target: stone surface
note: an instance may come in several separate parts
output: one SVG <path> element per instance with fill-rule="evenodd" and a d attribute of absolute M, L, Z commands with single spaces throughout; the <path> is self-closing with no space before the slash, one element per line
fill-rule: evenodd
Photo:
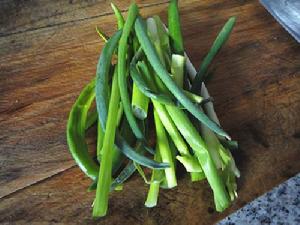
<path fill-rule="evenodd" d="M 269 224 L 288 225 L 300 224 L 300 172 L 298 175 L 281 184 L 277 187 L 268 192 L 242 208 L 228 217 L 221 221 L 218 225 L 230 225 L 241 224 L 245 225 L 252 224 L 258 224 L 265 225 Z"/>

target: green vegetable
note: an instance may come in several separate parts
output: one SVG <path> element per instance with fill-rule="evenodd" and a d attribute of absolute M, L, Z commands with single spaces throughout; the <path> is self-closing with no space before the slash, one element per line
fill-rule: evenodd
<path fill-rule="evenodd" d="M 101 38 L 102 38 L 106 43 L 109 38 L 100 28 L 96 26 L 96 31 Z"/>
<path fill-rule="evenodd" d="M 154 109 L 154 118 L 156 130 L 157 144 L 160 154 L 162 161 L 163 162 L 167 163 L 170 167 L 165 169 L 165 173 L 166 181 L 168 188 L 172 188 L 176 186 L 177 186 L 177 181 L 175 171 L 175 167 L 172 155 L 172 153 L 169 146 L 168 139 L 166 134 L 162 123 L 156 111 Z"/>
<path fill-rule="evenodd" d="M 70 112 L 67 125 L 67 140 L 70 152 L 71 152 L 72 156 L 77 164 L 86 175 L 92 179 L 96 179 L 98 172 L 99 167 L 98 166 L 88 152 L 88 147 L 85 138 L 86 121 L 87 119 L 88 111 L 95 97 L 95 91 L 94 93 L 95 84 L 95 80 L 92 80 L 83 90 L 74 104 Z"/>
<path fill-rule="evenodd" d="M 146 81 L 147 80 L 145 75 L 137 70 L 133 64 L 132 64 L 130 68 L 130 74 L 134 82 L 134 84 L 140 91 L 142 93 L 149 98 L 150 98 L 162 104 L 173 105 L 178 105 L 182 108 L 181 104 L 175 99 L 173 99 L 167 95 L 162 93 L 162 94 L 155 91 L 150 87 L 149 86 Z M 203 98 L 190 92 L 184 90 L 184 92 L 191 101 L 198 104 L 202 102 Z M 142 62 L 140 60 L 137 65 L 140 67 L 145 66 L 140 64 Z"/>
<path fill-rule="evenodd" d="M 96 102 L 99 119 L 102 129 L 105 130 L 108 110 L 109 88 L 108 83 L 109 77 L 109 73 L 112 57 L 122 33 L 121 29 L 120 31 L 116 32 L 108 41 L 105 45 L 100 56 L 97 66 L 96 79 Z"/>
<path fill-rule="evenodd" d="M 98 114 L 96 110 L 94 110 L 89 113 L 88 114 L 86 122 L 86 130 L 88 129 L 96 122 L 98 118 Z"/>
<path fill-rule="evenodd" d="M 99 163 L 101 160 L 102 151 L 103 143 L 104 135 L 104 131 L 101 126 L 100 122 L 98 119 L 97 126 L 97 158 Z"/>
<path fill-rule="evenodd" d="M 200 176 L 196 175 L 202 171 L 198 161 L 195 158 L 191 156 L 185 143 L 177 129 L 175 125 L 168 114 L 165 108 L 159 104 L 157 102 L 153 101 L 154 106 L 160 117 L 165 127 L 176 146 L 181 155 L 176 157 L 184 166 L 188 172 L 191 172 L 192 181 L 195 181 Z M 183 56 L 179 55 L 173 55 L 172 59 L 172 63 L 171 70 L 173 72 L 172 77 L 180 88 L 183 86 L 184 66 L 185 60 Z M 149 70 L 147 68 L 146 64 L 144 63 L 142 68 L 145 74 L 148 74 L 148 81 L 153 89 L 157 91 L 156 83 L 160 88 L 160 92 L 164 87 L 161 82 L 158 78 L 155 84 L 150 78 Z M 148 33 L 152 34 L 151 35 L 152 39 L 160 40 L 160 42 L 164 41 L 162 37 L 167 32 L 165 31 L 160 33 L 160 37 L 157 34 L 152 32 L 156 30 L 155 25 L 153 25 L 152 29 L 148 29 Z M 164 44 L 163 46 L 167 46 L 164 51 L 169 52 L 168 44 Z M 159 42 L 155 47 L 156 49 L 163 45 Z"/>
<path fill-rule="evenodd" d="M 174 53 L 177 54 L 183 55 L 184 51 L 183 41 L 181 29 L 180 24 L 179 12 L 178 7 L 178 1 L 176 0 L 171 0 L 169 5 L 168 12 L 168 24 L 170 39 L 171 46 Z"/>
<path fill-rule="evenodd" d="M 93 212 L 93 217 L 100 217 L 106 215 L 108 204 L 108 196 L 110 188 L 111 183 L 112 171 L 112 156 L 111 151 L 113 151 L 115 138 L 115 134 L 117 126 L 117 121 L 115 118 L 114 113 L 118 110 L 120 98 L 120 94 L 118 88 L 118 82 L 117 75 L 116 71 L 113 77 L 111 97 L 110 97 L 108 113 L 107 122 L 106 124 L 103 142 L 101 162 L 100 166 L 99 177 L 97 185 L 96 196 L 94 203 Z"/>
<path fill-rule="evenodd" d="M 185 57 L 181 55 L 172 54 L 171 67 L 171 73 L 174 79 L 174 80 L 179 87 L 183 87 L 184 69 L 185 61 Z"/>
<path fill-rule="evenodd" d="M 153 170 L 152 173 L 151 179 L 150 186 L 145 204 L 146 207 L 153 207 L 157 205 L 159 191 L 160 185 L 164 178 L 164 171 L 162 170 Z M 157 146 L 156 148 L 156 152 L 154 158 L 155 161 L 161 161 L 160 151 L 159 150 Z"/>
<path fill-rule="evenodd" d="M 162 81 L 172 93 L 185 108 L 194 116 L 200 121 L 214 131 L 220 135 L 230 139 L 229 135 L 224 131 L 215 123 L 213 122 L 202 112 L 192 103 L 184 93 L 176 84 L 172 79 L 160 61 L 158 56 L 151 42 L 148 37 L 144 26 L 142 21 L 140 17 L 137 17 L 135 24 L 135 30 L 140 43 L 147 57 L 153 68 Z"/>
<path fill-rule="evenodd" d="M 127 165 L 114 180 L 111 184 L 110 191 L 113 191 L 118 185 L 122 184 L 135 172 L 136 168 L 134 165 L 134 164 L 131 160 Z"/>
<path fill-rule="evenodd" d="M 89 128 L 97 119 L 97 111 L 95 110 L 90 113 L 88 111 L 92 104 L 95 98 L 95 78 L 83 89 L 71 110 L 70 113 L 67 126 L 67 140 L 71 154 L 74 159 L 81 169 L 85 172 L 87 176 L 95 181 L 98 175 L 99 167 L 88 152 L 88 148 L 87 144 L 85 140 L 85 130 Z M 98 122 L 97 152 L 97 156 L 99 163 L 101 160 L 101 156 L 100 151 L 102 147 L 104 133 Z M 115 171 L 119 168 L 121 164 L 121 160 L 119 158 L 119 151 L 114 150 L 112 153 L 113 162 L 113 171 Z"/>
<path fill-rule="evenodd" d="M 124 22 L 125 22 L 121 12 L 118 7 L 111 2 L 111 6 L 114 12 L 117 19 L 118 26 L 118 30 L 119 29 L 123 28 L 124 24 Z"/>
<path fill-rule="evenodd" d="M 147 116 L 149 100 L 149 98 L 143 94 L 136 85 L 137 84 L 133 84 L 132 99 L 132 110 L 134 115 L 138 118 L 142 120 L 144 120 Z"/>
<path fill-rule="evenodd" d="M 157 33 L 159 40 L 160 44 L 160 48 L 162 49 L 164 63 L 166 67 L 167 70 L 169 70 L 171 62 L 171 49 L 169 40 L 169 36 L 168 31 L 167 31 L 165 26 L 162 22 L 160 18 L 160 17 L 155 15 L 153 18 L 155 22 Z"/>
<path fill-rule="evenodd" d="M 177 155 L 177 159 L 180 160 L 188 172 L 199 172 L 198 166 L 197 165 L 197 161 L 193 160 L 188 149 L 185 142 L 181 136 L 174 123 L 166 110 L 164 106 L 163 106 L 158 102 L 154 100 L 152 100 L 155 109 L 161 121 L 169 134 L 171 138 L 181 155 L 181 157 Z M 149 80 L 150 84 L 153 89 L 158 90 L 153 81 Z M 141 68 L 144 68 L 144 73 L 149 73 L 149 71 L 146 66 Z"/>
<path fill-rule="evenodd" d="M 222 180 L 218 173 L 217 169 L 207 149 L 205 144 L 200 136 L 197 131 L 189 120 L 187 116 L 182 111 L 175 108 L 171 106 L 166 106 L 166 108 L 173 121 L 183 136 L 194 151 L 198 159 L 208 181 L 214 193 L 214 198 L 216 206 L 216 211 L 222 211 L 228 207 L 229 203 L 229 198 Z"/>
<path fill-rule="evenodd" d="M 239 149 L 238 148 L 238 142 L 233 140 L 220 140 L 223 146 L 231 150 Z"/>
<path fill-rule="evenodd" d="M 144 95 L 161 103 L 166 104 L 175 105 L 174 100 L 173 100 L 168 96 L 167 95 L 158 93 L 152 90 L 151 89 L 146 82 L 144 78 L 144 74 L 143 73 L 139 73 L 135 66 L 133 65 L 131 65 L 130 72 L 130 74 L 135 84 Z"/>
<path fill-rule="evenodd" d="M 209 95 L 202 78 L 208 73 L 209 64 L 222 46 L 226 42 L 236 19 L 231 18 L 225 25 L 202 63 L 198 75 L 184 51 L 177 0 L 171 0 L 168 12 L 168 30 L 157 15 L 143 20 L 139 15 L 138 8 L 135 3 L 130 4 L 126 22 L 120 10 L 112 3 L 112 8 L 116 16 L 119 30 L 110 38 L 96 26 L 99 36 L 106 42 L 97 64 L 96 78 L 85 87 L 72 107 L 67 124 L 67 139 L 71 154 L 84 173 L 93 180 L 87 191 L 96 190 L 96 196 L 93 203 L 93 217 L 100 217 L 106 215 L 108 207 L 108 199 L 110 192 L 123 190 L 124 182 L 136 171 L 140 174 L 149 189 L 144 206 L 151 207 L 157 205 L 160 188 L 171 188 L 177 186 L 177 164 L 181 163 L 190 175 L 192 181 L 207 180 L 212 189 L 217 211 L 224 211 L 237 196 L 236 178 L 241 175 L 228 148 L 237 147 L 237 142 L 231 141 L 227 133 L 220 127 L 220 123 L 213 107 L 212 99 Z M 97 121 L 97 158 L 89 155 L 87 144 L 85 140 L 85 132 Z M 151 180 L 147 180 L 147 174 L 143 167 L 152 170 Z M 191 80 L 196 76 L 191 92 L 189 76 Z M 147 152 L 153 155 L 154 159 L 146 157 Z M 156 140 L 151 137 L 155 128 Z M 92 109 L 94 101 L 96 99 L 96 109 Z M 156 143 L 156 152 L 151 148 Z"/>
<path fill-rule="evenodd" d="M 110 98 L 110 101 L 108 114 L 106 131 L 104 135 L 103 144 L 103 149 L 101 152 L 101 162 L 99 174 L 99 179 L 97 184 L 96 197 L 95 202 L 94 200 L 93 215 L 95 217 L 100 217 L 106 215 L 108 204 L 108 195 L 110 186 L 110 182 L 112 173 L 112 164 L 113 160 L 112 156 L 111 151 L 114 151 L 114 144 L 116 128 L 119 121 L 114 118 L 114 112 L 118 110 L 120 96 L 118 86 L 118 81 L 116 72 L 115 72 L 112 85 L 112 94 Z M 118 146 L 118 150 L 121 150 L 126 156 L 142 165 L 152 168 L 161 169 L 169 167 L 167 164 L 161 163 L 160 164 L 141 155 L 132 150 L 131 149 L 122 138 L 119 134 L 116 138 L 116 146 Z"/>
<path fill-rule="evenodd" d="M 145 173 L 144 172 L 142 168 L 138 163 L 134 162 L 134 164 L 136 168 L 136 169 L 140 175 L 143 179 L 146 184 L 150 184 L 150 183 L 147 178 Z"/>
<path fill-rule="evenodd" d="M 191 173 L 191 178 L 192 182 L 200 181 L 206 178 L 204 173 L 202 172 L 199 172 L 195 173 Z"/>
<path fill-rule="evenodd" d="M 158 56 L 162 65 L 166 68 L 165 57 L 164 50 L 161 45 L 160 38 L 161 40 L 160 36 L 159 31 L 157 27 L 155 19 L 151 18 L 148 18 L 146 22 L 147 26 L 147 29 L 149 37 L 152 42 L 152 43 L 156 50 Z M 141 21 L 144 23 L 142 20 Z"/>
<path fill-rule="evenodd" d="M 153 99 L 152 101 L 157 112 L 165 127 L 176 146 L 181 155 L 181 161 L 188 171 L 193 172 L 199 172 L 199 164 L 197 160 L 193 160 L 184 141 L 178 131 L 175 125 L 169 116 L 167 112 L 163 106 Z M 157 44 L 156 43 L 156 48 L 160 48 L 161 44 L 161 40 L 164 41 L 162 37 L 167 31 L 162 32 L 158 35 L 156 24 L 152 24 L 152 29 L 148 29 L 148 33 L 151 35 L 152 39 L 156 40 Z M 145 75 L 146 79 L 153 90 L 157 91 L 157 88 L 151 77 L 150 71 L 144 62 L 139 62 L 139 66 L 141 70 Z M 181 68 L 178 68 L 179 64 L 177 63 L 176 65 L 179 72 L 174 75 L 177 76 L 182 76 L 183 72 Z M 168 47 L 166 47 L 164 51 L 168 51 Z M 159 83 L 160 88 L 164 86 Z M 164 46 L 168 46 L 168 44 L 164 44 Z M 181 70 L 182 74 L 179 74 Z M 158 79 L 157 82 L 161 82 Z M 168 186 L 166 183 L 166 187 Z"/>
<path fill-rule="evenodd" d="M 136 166 L 134 165 L 133 161 L 129 161 L 119 174 L 113 181 L 111 184 L 110 191 L 112 191 L 116 189 L 116 188 L 124 183 L 136 170 Z M 88 191 L 96 190 L 98 179 L 96 179 L 89 188 Z M 142 145 L 143 144 L 137 144 L 135 148 L 137 152 L 143 152 Z"/>
<path fill-rule="evenodd" d="M 200 66 L 200 68 L 196 75 L 196 76 L 193 82 L 192 89 L 190 89 L 194 92 L 201 89 L 201 84 L 204 78 L 204 76 L 207 72 L 207 70 L 211 62 L 216 55 L 224 44 L 225 44 L 234 26 L 236 19 L 235 17 L 231 17 L 226 23 L 218 35 L 212 46 Z"/>
<path fill-rule="evenodd" d="M 118 146 L 118 150 L 122 151 L 123 155 L 124 154 L 130 159 L 140 164 L 149 168 L 156 169 L 164 169 L 169 167 L 170 166 L 166 163 L 157 163 L 157 162 L 147 158 L 133 150 L 125 141 L 121 136 L 117 135 L 116 138 L 116 145 Z"/>
<path fill-rule="evenodd" d="M 188 172 L 191 172 L 191 178 L 192 182 L 204 179 L 205 178 L 205 174 L 203 172 L 201 167 L 197 161 L 195 157 L 190 156 L 190 154 L 187 155 L 182 157 L 177 156 L 177 158 L 185 167 Z M 181 55 L 177 55 L 173 54 L 172 57 L 171 70 L 173 77 L 175 81 L 179 87 L 183 87 L 183 83 L 185 71 L 185 57 Z"/>
<path fill-rule="evenodd" d="M 130 102 L 129 97 L 126 78 L 127 78 L 125 71 L 127 71 L 126 66 L 126 53 L 128 49 L 128 38 L 132 29 L 132 27 L 135 21 L 135 19 L 138 13 L 138 9 L 136 5 L 137 4 L 132 3 L 130 7 L 128 13 L 128 17 L 125 23 L 123 30 L 122 36 L 119 43 L 118 54 L 118 73 L 119 89 L 121 94 L 121 98 L 123 105 L 125 114 L 130 126 L 132 129 L 135 135 L 138 139 L 144 139 L 143 133 L 142 132 L 138 125 L 136 120 L 133 114 Z"/>

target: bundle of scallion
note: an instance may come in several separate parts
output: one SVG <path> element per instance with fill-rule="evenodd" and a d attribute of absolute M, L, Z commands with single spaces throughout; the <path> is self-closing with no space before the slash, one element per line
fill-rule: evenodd
<path fill-rule="evenodd" d="M 215 56 L 226 41 L 235 23 L 235 18 L 230 18 L 219 34 L 197 72 L 185 54 L 182 40 L 177 0 L 171 0 L 168 11 L 168 30 L 157 15 L 144 20 L 140 15 L 137 5 L 133 3 L 129 8 L 126 21 L 117 7 L 112 4 L 112 8 L 116 16 L 119 30 L 110 38 L 97 28 L 100 37 L 106 42 L 99 59 L 95 78 L 85 87 L 73 106 L 70 113 L 67 126 L 67 140 L 71 154 L 83 172 L 93 180 L 90 191 L 96 189 L 96 197 L 93 204 L 93 217 L 100 217 L 106 215 L 108 206 L 108 196 L 111 191 L 122 189 L 123 184 L 136 170 L 150 187 L 145 203 L 147 207 L 156 206 L 160 188 L 172 188 L 177 186 L 176 167 L 176 161 L 180 162 L 190 175 L 192 181 L 207 180 L 212 190 L 217 211 L 224 211 L 237 196 L 235 178 L 239 177 L 239 173 L 229 149 L 237 147 L 237 142 L 231 141 L 228 134 L 221 128 L 208 92 L 203 82 L 208 72 L 208 67 Z M 97 122 L 97 157 L 95 160 L 88 152 L 88 147 L 85 138 L 86 130 Z M 148 139 L 151 132 L 156 134 L 156 147 L 150 146 Z M 143 166 L 149 168 L 153 171 L 149 182 L 146 177 Z M 92 110 L 92 102 L 96 100 L 96 109 Z M 154 122 L 155 131 L 149 129 Z"/>

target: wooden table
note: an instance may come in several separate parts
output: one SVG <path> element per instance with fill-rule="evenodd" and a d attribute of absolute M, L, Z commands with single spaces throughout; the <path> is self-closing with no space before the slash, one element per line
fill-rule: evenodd
<path fill-rule="evenodd" d="M 237 16 L 237 23 L 232 35 L 212 67 L 215 75 L 208 87 L 215 100 L 216 109 L 224 127 L 240 144 L 240 150 L 233 152 L 243 176 L 238 181 L 239 197 L 229 209 L 220 214 L 214 211 L 211 192 L 205 182 L 191 184 L 186 177 L 180 179 L 178 187 L 173 190 L 161 190 L 158 207 L 151 209 L 144 208 L 144 204 L 147 188 L 138 175 L 134 176 L 125 186 L 124 191 L 113 193 L 110 199 L 108 216 L 97 221 L 91 220 L 91 204 L 95 193 L 85 192 L 91 181 L 82 174 L 70 156 L 66 143 L 65 128 L 68 113 L 72 104 L 85 84 L 94 76 L 97 60 L 103 44 L 95 32 L 95 26 L 99 25 L 110 35 L 116 30 L 116 23 L 108 2 L 99 0 L 77 1 L 68 0 L 56 1 L 49 0 L 15 1 L 0 1 L 0 224 L 7 224 L 196 224 L 212 224 L 300 171 L 299 155 L 300 141 L 300 46 L 266 11 L 257 1 L 219 0 L 197 0 L 181 1 L 180 6 L 183 31 L 186 50 L 197 68 L 218 32 L 229 16 Z M 137 1 L 144 16 L 158 14 L 166 22 L 168 1 L 154 0 Z M 115 0 L 114 2 L 126 13 L 130 1 Z"/>

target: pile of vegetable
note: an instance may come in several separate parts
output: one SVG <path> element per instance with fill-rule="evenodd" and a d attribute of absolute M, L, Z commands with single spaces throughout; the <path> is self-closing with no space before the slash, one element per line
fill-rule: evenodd
<path fill-rule="evenodd" d="M 112 191 L 121 190 L 126 180 L 136 171 L 140 174 L 149 188 L 145 202 L 145 206 L 150 207 L 156 206 L 160 188 L 173 188 L 177 186 L 176 172 L 179 164 L 183 166 L 193 182 L 207 179 L 213 193 L 216 210 L 220 212 L 227 208 L 237 196 L 236 178 L 239 174 L 230 150 L 237 147 L 237 143 L 231 140 L 229 135 L 222 129 L 213 107 L 212 99 L 209 95 L 204 83 L 208 75 L 209 65 L 226 41 L 235 23 L 235 18 L 230 18 L 220 32 L 197 72 L 184 52 L 184 48 L 177 1 L 171 0 L 168 10 L 168 29 L 162 22 L 159 16 L 154 16 L 146 19 L 142 18 L 136 4 L 132 3 L 129 8 L 126 21 L 116 6 L 112 4 L 112 8 L 117 18 L 118 30 L 110 38 L 97 28 L 98 33 L 105 43 L 98 61 L 96 76 L 82 91 L 72 108 L 69 117 L 67 127 L 67 139 L 70 151 L 76 162 L 84 173 L 93 180 L 89 190 L 96 190 L 96 196 L 93 205 L 93 217 L 105 216 L 107 212 L 109 195 Z M 97 122 L 97 153 L 96 158 L 89 154 L 86 139 L 86 131 Z M 155 143 L 149 141 L 155 133 Z M 151 169 L 151 178 L 147 178 L 147 172 Z M 95 100 L 97 107 L 92 107 Z"/>

